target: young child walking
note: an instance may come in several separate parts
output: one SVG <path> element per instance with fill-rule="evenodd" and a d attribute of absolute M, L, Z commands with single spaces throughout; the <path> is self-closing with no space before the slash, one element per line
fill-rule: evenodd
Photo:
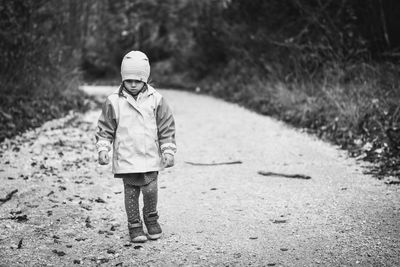
<path fill-rule="evenodd" d="M 98 121 L 98 128 L 96 134 L 96 144 L 99 164 L 106 165 L 110 161 L 108 153 L 113 146 L 112 167 L 115 178 L 121 178 L 124 186 L 125 207 L 128 221 L 128 228 L 131 242 L 144 242 L 149 239 L 155 240 L 161 237 L 162 230 L 158 222 L 159 215 L 157 210 L 158 190 L 157 182 L 159 170 L 174 166 L 174 155 L 176 151 L 174 118 L 170 109 L 162 95 L 147 83 L 150 73 L 150 66 L 148 58 L 142 51 L 131 51 L 123 57 L 121 68 L 122 83 L 117 91 L 107 97 L 103 105 L 102 112 Z M 147 229 L 147 237 L 144 232 L 139 209 L 139 196 L 141 191 L 143 195 L 143 208 L 142 213 L 144 223 Z"/>

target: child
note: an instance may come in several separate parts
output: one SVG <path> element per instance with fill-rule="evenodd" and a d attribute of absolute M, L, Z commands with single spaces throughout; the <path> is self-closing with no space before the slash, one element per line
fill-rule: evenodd
<path fill-rule="evenodd" d="M 158 171 L 174 165 L 174 155 L 176 151 L 175 138 L 175 125 L 173 116 L 163 97 L 152 87 L 147 83 L 150 72 L 149 60 L 145 54 L 139 51 L 132 51 L 124 56 L 121 66 L 122 83 L 118 90 L 109 96 L 103 105 L 102 112 L 98 121 L 98 129 L 96 133 L 96 144 L 99 154 L 99 164 L 104 165 L 110 163 L 108 153 L 113 145 L 112 169 L 115 178 L 122 178 L 124 186 L 125 207 L 127 215 L 129 234 L 132 242 L 145 242 L 148 238 L 154 240 L 160 238 L 162 231 L 158 222 L 157 201 L 158 192 L 157 183 Z M 143 219 L 147 229 L 148 237 L 144 234 L 139 208 L 139 198 L 140 190 L 143 194 Z"/>

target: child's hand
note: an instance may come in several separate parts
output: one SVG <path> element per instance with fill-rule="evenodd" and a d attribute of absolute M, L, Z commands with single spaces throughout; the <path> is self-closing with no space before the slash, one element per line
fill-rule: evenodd
<path fill-rule="evenodd" d="M 107 151 L 100 151 L 99 154 L 98 160 L 100 165 L 105 165 L 109 164 L 110 159 Z"/>
<path fill-rule="evenodd" d="M 164 153 L 166 154 L 163 154 L 163 164 L 164 168 L 166 168 L 174 166 L 174 155 L 168 153 Z"/>

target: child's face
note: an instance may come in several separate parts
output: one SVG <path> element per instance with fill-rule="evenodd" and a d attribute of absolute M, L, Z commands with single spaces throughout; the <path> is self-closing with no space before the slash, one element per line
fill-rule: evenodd
<path fill-rule="evenodd" d="M 125 88 L 132 94 L 135 95 L 139 93 L 142 89 L 145 84 L 144 82 L 136 80 L 125 80 L 123 83 Z"/>

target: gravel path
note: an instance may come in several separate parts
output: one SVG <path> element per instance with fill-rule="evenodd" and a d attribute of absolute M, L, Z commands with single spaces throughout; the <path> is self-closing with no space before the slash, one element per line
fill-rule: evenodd
<path fill-rule="evenodd" d="M 72 114 L 62 119 L 49 122 L 42 127 L 1 144 L 0 171 L 0 198 L 5 198 L 8 193 L 18 190 L 9 200 L 0 202 L 0 266 L 72 266 L 77 263 L 86 266 L 343 266 L 400 266 L 399 187 L 386 185 L 382 182 L 362 173 L 363 167 L 337 148 L 270 118 L 256 114 L 238 106 L 205 96 L 171 90 L 161 90 L 174 111 L 177 127 L 178 153 L 176 157 L 176 166 L 161 173 L 159 181 L 159 213 L 164 232 L 163 239 L 139 245 L 129 243 L 123 201 L 122 183 L 112 178 L 110 166 L 98 166 L 93 134 L 100 110 L 95 110 L 82 115 Z M 297 179 L 280 176 L 262 176 L 257 171 L 309 175 L 312 179 Z M 85 87 L 86 92 L 106 94 L 115 89 L 108 87 Z M 243 163 L 211 166 L 193 165 L 188 163 L 216 163 L 242 161 Z"/>

